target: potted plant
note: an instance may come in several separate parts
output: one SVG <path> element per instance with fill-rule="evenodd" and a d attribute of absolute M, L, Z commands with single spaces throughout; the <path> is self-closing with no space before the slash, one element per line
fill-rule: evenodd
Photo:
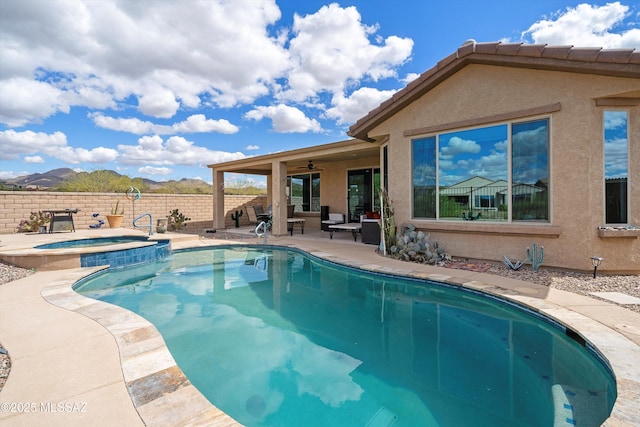
<path fill-rule="evenodd" d="M 29 220 L 24 219 L 20 221 L 17 232 L 33 232 L 46 233 L 47 225 L 50 221 L 50 215 L 41 211 L 36 212 L 31 212 Z"/>
<path fill-rule="evenodd" d="M 122 222 L 124 217 L 124 207 L 120 208 L 120 201 L 117 201 L 116 205 L 111 210 L 111 214 L 107 215 L 106 216 L 110 228 L 116 228 L 121 227 Z"/>

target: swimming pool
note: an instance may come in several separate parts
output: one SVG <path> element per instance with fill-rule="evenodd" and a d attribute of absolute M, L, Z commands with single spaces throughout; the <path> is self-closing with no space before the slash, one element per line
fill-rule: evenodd
<path fill-rule="evenodd" d="M 371 426 L 458 425 L 553 425 L 556 418 L 563 425 L 601 425 L 615 401 L 615 384 L 611 375 L 599 360 L 579 342 L 568 337 L 562 327 L 494 299 L 435 283 L 360 272 L 311 258 L 302 252 L 260 246 L 176 252 L 165 262 L 101 274 L 82 282 L 76 289 L 82 294 L 120 305 L 144 316 L 157 327 L 182 370 L 196 387 L 214 404 L 247 426 L 278 425 L 367 425 Z"/>

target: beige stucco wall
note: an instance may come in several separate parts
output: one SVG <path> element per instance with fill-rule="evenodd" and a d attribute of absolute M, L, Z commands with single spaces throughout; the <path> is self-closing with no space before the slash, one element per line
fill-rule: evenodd
<path fill-rule="evenodd" d="M 640 82 L 634 79 L 470 64 L 425 95 L 371 131 L 368 136 L 377 137 L 389 134 L 389 192 L 395 211 L 397 223 L 411 222 L 420 228 L 428 230 L 454 256 L 500 261 L 504 255 L 520 259 L 525 258 L 525 249 L 535 243 L 545 247 L 545 266 L 587 270 L 591 269 L 590 256 L 600 256 L 605 259 L 599 271 L 640 272 L 640 238 L 603 238 L 598 236 L 598 226 L 604 225 L 603 132 L 602 118 L 604 110 L 621 109 L 629 111 L 630 207 L 629 224 L 640 226 L 640 106 L 597 107 L 595 99 L 640 89 Z M 529 225 L 455 221 L 430 221 L 411 218 L 411 137 L 402 136 L 405 131 L 552 105 L 560 102 L 560 110 L 540 117 L 550 117 L 550 144 L 551 220 L 549 224 L 533 224 Z"/>
<path fill-rule="evenodd" d="M 91 216 L 95 212 L 100 213 L 100 219 L 104 219 L 116 201 L 120 200 L 125 206 L 123 227 L 131 227 L 132 215 L 132 204 L 123 195 L 103 193 L 21 191 L 17 192 L 4 191 L 0 193 L 0 234 L 14 233 L 22 219 L 28 219 L 31 212 L 66 209 L 81 209 L 74 217 L 75 229 L 87 229 L 97 221 Z M 166 218 L 172 210 L 177 208 L 182 213 L 191 218 L 183 231 L 192 232 L 200 232 L 213 226 L 213 208 L 212 195 L 169 194 L 144 194 L 135 204 L 136 216 L 145 213 L 151 213 L 155 223 L 157 218 Z M 224 223 L 227 228 L 232 228 L 235 224 L 231 217 L 235 210 L 244 209 L 245 205 L 259 205 L 266 206 L 266 196 L 253 196 L 227 195 L 224 199 Z M 248 216 L 245 211 L 240 220 L 241 225 L 248 225 Z"/>

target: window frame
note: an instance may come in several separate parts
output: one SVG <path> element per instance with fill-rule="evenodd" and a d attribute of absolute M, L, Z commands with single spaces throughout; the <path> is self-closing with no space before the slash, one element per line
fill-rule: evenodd
<path fill-rule="evenodd" d="M 504 125 L 507 133 L 507 158 L 506 162 L 507 170 L 507 189 L 506 200 L 508 200 L 507 218 L 503 220 L 484 220 L 482 223 L 521 225 L 531 224 L 540 225 L 550 225 L 552 216 L 552 160 L 551 156 L 552 148 L 552 117 L 550 113 L 538 116 L 513 118 L 505 121 L 485 122 L 469 127 L 441 127 L 432 133 L 420 135 L 416 133 L 412 134 L 411 142 L 410 211 L 412 220 L 421 221 L 436 221 L 440 223 L 453 223 L 463 220 L 463 218 L 441 218 L 440 213 L 441 186 L 440 173 L 440 135 L 447 134 Z M 547 209 L 546 219 L 513 219 L 513 211 L 514 207 L 513 192 L 514 185 L 513 178 L 513 125 L 537 122 L 546 120 L 546 143 L 547 193 L 546 197 Z M 435 217 L 422 217 L 416 216 L 415 197 L 415 141 L 431 139 L 435 137 Z"/>
<path fill-rule="evenodd" d="M 309 171 L 309 172 L 291 174 L 287 175 L 287 204 L 293 204 L 293 188 L 292 183 L 294 179 L 303 179 L 303 192 L 306 185 L 308 188 L 308 193 L 305 197 L 303 193 L 303 201 L 300 206 L 300 209 L 296 209 L 297 212 L 320 212 L 320 196 L 321 176 L 320 172 Z M 308 210 L 304 209 L 305 205 L 309 206 Z M 305 184 L 304 179 L 309 182 Z M 317 186 L 313 184 L 317 181 Z M 308 204 L 304 202 L 308 200 Z"/>
<path fill-rule="evenodd" d="M 631 145 L 629 140 L 630 130 L 630 113 L 629 109 L 615 108 L 607 108 L 602 111 L 602 153 L 603 167 L 602 171 L 603 195 L 603 221 L 606 226 L 614 226 L 629 225 L 629 220 L 631 213 L 631 205 L 630 201 L 631 189 L 631 176 L 629 172 L 631 165 Z M 624 112 L 626 116 L 625 119 L 626 123 L 625 128 L 626 150 L 626 181 L 625 202 L 626 208 L 625 217 L 626 221 L 622 222 L 608 222 L 608 211 L 607 175 L 607 162 L 606 131 L 605 124 L 606 126 L 605 114 L 612 112 Z"/>

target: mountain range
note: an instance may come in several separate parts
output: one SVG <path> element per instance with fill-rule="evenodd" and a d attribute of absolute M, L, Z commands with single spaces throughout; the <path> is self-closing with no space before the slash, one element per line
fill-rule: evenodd
<path fill-rule="evenodd" d="M 71 179 L 79 173 L 69 168 L 60 168 L 41 173 L 36 173 L 18 177 L 11 179 L 0 180 L 0 182 L 6 189 L 10 189 L 14 188 L 32 190 L 44 190 L 55 187 L 67 180 Z M 148 186 L 149 190 L 156 190 L 161 188 L 169 183 L 174 183 L 177 181 L 159 182 L 144 178 L 138 178 Z M 187 184 L 192 183 L 199 186 L 204 185 L 208 185 L 204 181 L 196 179 L 187 179 L 185 178 L 177 182 Z M 112 170 L 108 171 L 116 176 L 123 176 Z"/>

